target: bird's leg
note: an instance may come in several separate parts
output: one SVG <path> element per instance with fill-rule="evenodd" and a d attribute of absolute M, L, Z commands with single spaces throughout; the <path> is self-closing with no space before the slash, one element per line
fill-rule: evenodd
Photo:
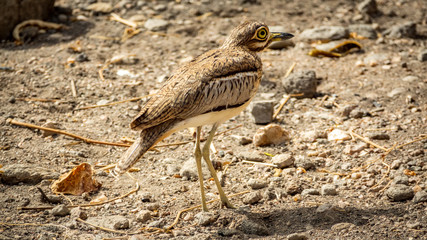
<path fill-rule="evenodd" d="M 207 212 L 208 211 L 204 189 L 204 185 L 203 181 L 204 181 L 202 170 L 202 166 L 201 162 L 202 154 L 200 147 L 200 140 L 201 130 L 201 126 L 198 126 L 196 130 L 196 136 L 195 153 L 196 165 L 197 163 L 198 176 L 200 185 L 201 197 L 202 203 L 202 207 L 203 211 Z"/>
<path fill-rule="evenodd" d="M 214 124 L 210 132 L 202 151 L 203 157 L 207 164 L 210 172 L 212 176 L 213 177 L 219 193 L 222 204 L 228 208 L 235 208 L 229 201 L 223 190 L 219 181 L 215 170 L 211 161 L 210 160 L 210 146 L 214 137 L 216 131 L 218 126 L 217 124 Z"/>

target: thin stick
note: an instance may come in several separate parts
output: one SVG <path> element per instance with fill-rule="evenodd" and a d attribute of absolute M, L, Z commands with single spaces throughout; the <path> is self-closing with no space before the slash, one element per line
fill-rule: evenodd
<path fill-rule="evenodd" d="M 69 208 L 82 207 L 89 207 L 101 205 L 121 199 L 126 197 L 138 191 L 140 187 L 138 182 L 136 181 L 136 188 L 127 193 L 115 198 L 101 202 L 97 203 L 82 204 L 72 205 L 67 205 L 65 206 Z M 45 210 L 52 209 L 55 207 L 47 206 L 42 206 L 40 207 L 18 207 L 18 210 Z"/>
<path fill-rule="evenodd" d="M 108 103 L 107 104 L 95 105 L 84 107 L 78 108 L 74 110 L 83 110 L 95 108 L 109 106 L 115 105 L 123 103 L 137 101 L 141 99 L 147 98 L 152 96 L 155 94 L 149 94 L 151 95 L 146 95 L 141 97 L 137 97 L 129 99 L 127 99 L 119 101 Z"/>
<path fill-rule="evenodd" d="M 0 225 L 11 226 L 48 226 L 61 227 L 67 229 L 68 229 L 68 228 L 62 225 L 48 224 L 31 223 L 12 223 L 0 222 Z"/>
<path fill-rule="evenodd" d="M 253 161 L 243 160 L 242 163 L 247 163 L 260 165 L 269 166 L 277 168 L 277 165 L 269 163 L 257 162 Z"/>
<path fill-rule="evenodd" d="M 320 102 L 317 106 L 321 107 L 325 101 L 326 101 L 329 96 L 330 95 L 326 95 L 324 96 L 323 96 Z"/>
<path fill-rule="evenodd" d="M 16 100 L 23 101 L 30 101 L 45 102 L 56 102 L 61 100 L 53 99 L 49 99 L 33 98 L 16 98 Z"/>
<path fill-rule="evenodd" d="M 420 141 L 427 139 L 427 136 L 423 136 L 425 137 L 422 137 L 418 139 L 413 140 L 407 143 L 399 145 L 400 146 L 395 147 L 395 149 L 398 149 L 410 144 Z"/>
<path fill-rule="evenodd" d="M 180 211 L 179 211 L 174 221 L 170 226 L 166 228 L 166 231 L 168 231 L 172 229 L 179 221 L 179 219 L 182 214 L 182 213 L 196 209 L 201 207 L 202 205 L 200 204 Z M 230 195 L 228 196 L 231 198 L 240 195 L 245 194 L 251 192 L 248 190 L 242 192 Z M 219 198 L 207 202 L 207 204 L 215 202 L 220 200 Z"/>
<path fill-rule="evenodd" d="M 350 130 L 349 133 L 354 136 L 365 142 L 369 144 L 386 152 L 390 150 L 377 144 L 357 134 Z"/>
<path fill-rule="evenodd" d="M 116 14 L 115 13 L 111 13 L 111 20 L 113 20 L 121 23 L 130 27 L 135 28 L 139 25 L 133 21 L 127 20 L 122 18 Z"/>
<path fill-rule="evenodd" d="M 284 77 L 286 78 L 287 77 L 291 74 L 296 65 L 296 62 L 294 62 L 287 71 Z"/>
<path fill-rule="evenodd" d="M 13 119 L 8 119 L 7 122 L 13 125 L 16 125 L 30 128 L 48 131 L 54 132 L 55 133 L 64 135 L 81 140 L 87 143 L 94 144 L 109 145 L 114 146 L 125 147 L 129 147 L 130 145 L 131 144 L 119 143 L 107 142 L 95 140 L 87 138 L 71 133 L 61 130 L 50 128 L 38 126 L 33 124 L 20 122 Z"/>
<path fill-rule="evenodd" d="M 284 106 L 289 100 L 292 97 L 297 97 L 305 95 L 302 93 L 298 93 L 300 94 L 294 94 L 284 95 L 284 100 L 280 105 L 276 111 L 273 115 L 273 120 L 275 120 L 276 119 L 278 115 L 281 111 Z"/>
<path fill-rule="evenodd" d="M 77 218 L 76 220 L 83 223 L 91 226 L 104 231 L 115 233 L 123 234 L 127 234 L 127 232 L 121 231 L 116 230 L 107 228 L 93 224 L 83 220 L 81 218 Z"/>
<path fill-rule="evenodd" d="M 71 78 L 70 82 L 71 86 L 71 89 L 73 97 L 77 97 L 77 93 L 75 83 L 73 78 Z"/>

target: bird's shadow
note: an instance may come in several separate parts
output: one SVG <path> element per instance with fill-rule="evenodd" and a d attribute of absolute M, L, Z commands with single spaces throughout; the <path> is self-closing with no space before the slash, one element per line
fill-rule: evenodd
<path fill-rule="evenodd" d="M 225 215 L 237 217 L 241 217 L 242 215 L 250 221 L 257 223 L 266 227 L 268 231 L 268 235 L 288 235 L 297 232 L 304 232 L 310 229 L 326 230 L 339 223 L 348 223 L 353 224 L 356 226 L 362 226 L 368 224 L 372 220 L 381 215 L 389 218 L 402 216 L 405 214 L 405 210 L 404 206 L 394 206 L 387 208 L 380 208 L 376 207 L 372 208 L 365 208 L 349 207 L 341 208 L 330 205 L 323 211 L 319 211 L 319 207 L 300 207 L 291 209 L 285 208 L 276 208 L 260 213 L 248 211 L 244 212 L 233 210 L 223 210 L 226 211 L 233 211 L 233 213 L 225 213 Z M 230 226 L 223 225 L 223 227 L 228 227 Z"/>

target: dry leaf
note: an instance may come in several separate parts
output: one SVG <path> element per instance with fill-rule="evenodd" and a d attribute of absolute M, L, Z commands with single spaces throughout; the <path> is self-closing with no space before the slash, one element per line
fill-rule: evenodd
<path fill-rule="evenodd" d="M 52 184 L 51 189 L 54 193 L 63 193 L 75 195 L 80 195 L 86 192 L 91 193 L 89 192 L 97 191 L 101 186 L 101 184 L 93 178 L 93 173 L 92 166 L 88 163 L 83 163 L 78 166 L 74 168 L 69 172 L 63 175 L 57 180 Z"/>

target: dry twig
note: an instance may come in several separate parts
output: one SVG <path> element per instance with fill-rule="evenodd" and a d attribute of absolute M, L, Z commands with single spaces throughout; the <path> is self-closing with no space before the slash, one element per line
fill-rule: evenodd
<path fill-rule="evenodd" d="M 300 94 L 294 94 L 284 95 L 284 99 L 282 103 L 280 105 L 276 111 L 273 115 L 273 120 L 275 120 L 276 119 L 278 115 L 281 111 L 284 106 L 289 100 L 292 97 L 297 97 L 305 95 L 302 93 L 298 93 Z"/>
<path fill-rule="evenodd" d="M 115 105 L 123 103 L 136 101 L 153 96 L 153 94 L 149 94 L 151 95 L 146 95 L 141 97 L 137 97 L 129 99 L 127 99 L 119 101 L 108 103 L 107 104 L 95 105 L 84 107 L 79 108 L 75 109 L 76 111 L 79 110 L 83 110 L 95 108 L 109 106 Z"/>
<path fill-rule="evenodd" d="M 47 22 L 40 20 L 30 19 L 32 20 L 27 20 L 22 22 L 17 25 L 16 26 L 13 31 L 13 36 L 18 44 L 22 43 L 20 36 L 20 32 L 22 28 L 29 26 L 35 26 L 40 28 L 44 28 L 59 29 L 66 27 L 64 25 L 48 22 Z"/>
<path fill-rule="evenodd" d="M 350 130 L 349 132 L 350 134 L 351 135 L 358 138 L 363 141 L 369 144 L 386 152 L 390 150 L 377 144 L 357 134 Z"/>
<path fill-rule="evenodd" d="M 119 22 L 132 28 L 135 28 L 139 25 L 136 22 L 121 18 L 120 16 L 114 13 L 111 13 L 111 20 L 113 20 Z"/>
<path fill-rule="evenodd" d="M 131 146 L 129 144 L 119 143 L 107 142 L 95 140 L 87 138 L 74 134 L 61 130 L 51 128 L 43 127 L 36 125 L 33 124 L 20 122 L 13 119 L 8 119 L 7 122 L 13 125 L 16 125 L 31 128 L 36 129 L 53 132 L 55 133 L 64 135 L 81 140 L 87 143 L 96 144 L 107 145 L 123 147 L 127 147 Z"/>

